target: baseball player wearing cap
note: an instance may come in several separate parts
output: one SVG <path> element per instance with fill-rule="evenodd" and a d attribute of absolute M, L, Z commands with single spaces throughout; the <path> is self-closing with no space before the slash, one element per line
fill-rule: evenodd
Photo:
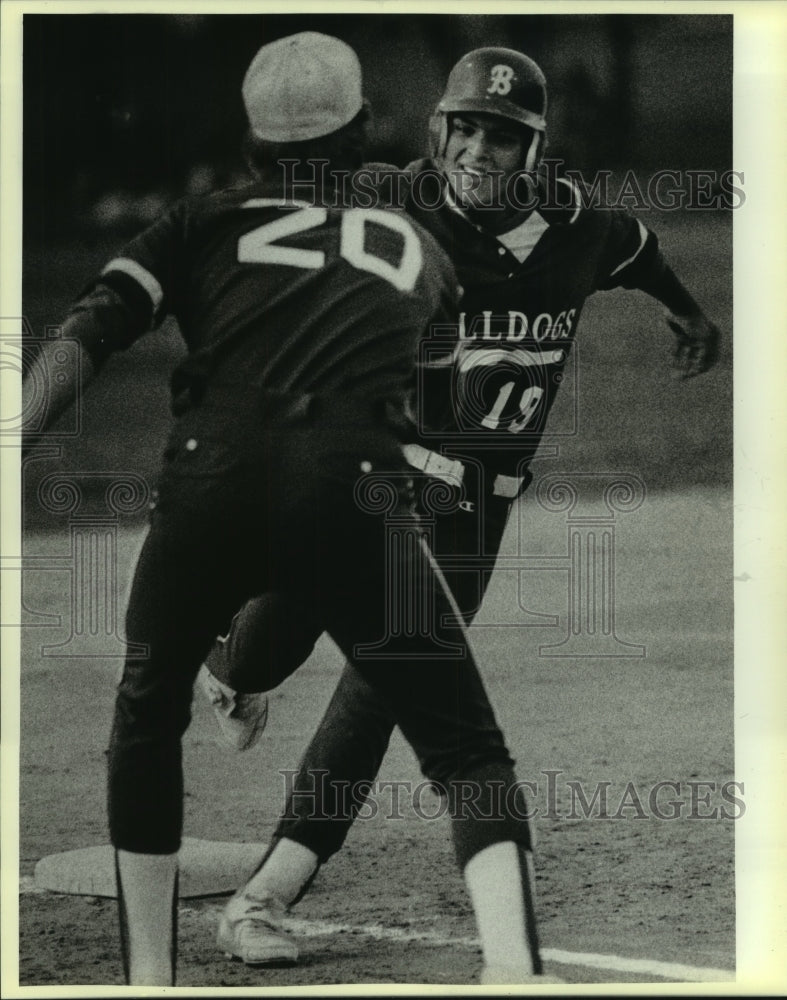
<path fill-rule="evenodd" d="M 158 498 L 135 572 L 125 626 L 129 646 L 117 695 L 109 755 L 108 805 L 111 839 L 115 847 L 122 949 L 127 980 L 137 986 L 175 983 L 177 860 L 183 821 L 182 735 L 189 723 L 193 680 L 214 638 L 245 599 L 262 590 L 275 590 L 298 606 L 306 605 L 368 682 L 413 747 L 426 777 L 448 790 L 456 855 L 466 878 L 486 955 L 494 954 L 499 928 L 506 927 L 506 959 L 519 977 L 542 974 L 525 853 L 531 842 L 513 766 L 466 640 L 459 616 L 411 512 L 411 473 L 402 456 L 399 434 L 405 424 L 417 345 L 430 329 L 455 319 L 459 293 L 452 266 L 431 236 L 399 212 L 334 208 L 335 191 L 316 191 L 311 203 L 299 203 L 283 191 L 275 160 L 285 155 L 306 171 L 311 158 L 324 158 L 339 172 L 359 166 L 364 138 L 360 67 L 353 51 L 337 39 L 306 32 L 263 46 L 249 69 L 242 89 L 250 123 L 249 156 L 261 179 L 247 187 L 180 202 L 114 257 L 65 320 L 66 334 L 80 343 L 86 374 L 91 377 L 113 350 L 124 348 L 170 313 L 176 315 L 190 354 L 171 379 L 176 419 L 164 455 Z M 229 950 L 242 953 L 268 907 L 266 874 L 254 876 L 226 909 L 220 930 Z M 388 632 L 387 581 L 404 581 L 415 604 L 431 612 L 426 633 Z M 309 850 L 288 839 L 275 855 L 279 875 L 299 877 Z M 74 395 L 76 372 L 66 386 L 53 383 L 52 418 Z M 401 546 L 393 552 L 381 510 L 395 513 Z M 46 371 L 40 364 L 25 386 L 29 394 Z M 462 809 L 467 786 L 475 790 L 471 811 Z"/>
<path fill-rule="evenodd" d="M 432 121 L 433 157 L 408 167 L 412 182 L 406 210 L 433 234 L 453 260 L 463 292 L 457 323 L 421 344 L 420 436 L 405 447 L 408 460 L 428 477 L 441 478 L 454 493 L 454 503 L 436 514 L 422 494 L 421 509 L 431 524 L 430 543 L 466 621 L 470 621 L 481 603 L 514 498 L 523 492 L 531 478 L 528 469 L 542 435 L 577 333 L 584 300 L 594 292 L 620 287 L 641 289 L 665 305 L 677 340 L 674 365 L 685 378 L 707 371 L 717 359 L 719 333 L 664 261 L 655 235 L 627 213 L 584 207 L 580 188 L 537 169 L 545 146 L 547 81 L 530 58 L 509 49 L 487 48 L 469 53 L 455 65 Z M 344 789 L 370 787 L 384 755 L 396 720 L 364 677 L 348 666 L 304 757 L 270 853 L 257 878 L 267 888 L 269 907 L 249 933 L 242 956 L 251 961 L 296 960 L 298 946 L 277 926 L 280 914 L 305 891 L 317 867 L 340 847 L 363 801 L 359 795 L 348 806 Z M 319 631 L 308 632 L 308 615 L 284 607 L 279 595 L 269 594 L 247 605 L 234 620 L 232 630 L 212 649 L 203 678 L 220 707 L 222 727 L 237 748 L 253 744 L 259 734 L 266 707 L 265 696 L 255 693 L 277 615 L 301 625 L 289 650 L 277 648 L 276 671 L 289 672 L 288 654 L 296 660 L 310 651 Z M 488 967 L 502 964 L 499 953 L 484 954 Z"/>

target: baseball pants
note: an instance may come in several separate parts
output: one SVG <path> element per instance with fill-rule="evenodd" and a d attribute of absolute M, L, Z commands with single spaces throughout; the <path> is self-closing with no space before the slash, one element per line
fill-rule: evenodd
<path fill-rule="evenodd" d="M 231 393 L 209 393 L 201 406 L 181 417 L 169 441 L 156 509 L 138 561 L 127 616 L 127 640 L 145 647 L 146 655 L 128 655 L 117 695 L 109 755 L 108 807 L 111 838 L 115 847 L 136 853 L 169 854 L 179 850 L 183 819 L 182 735 L 189 724 L 193 681 L 215 637 L 238 607 L 256 594 L 273 590 L 306 608 L 343 651 L 352 670 L 373 690 L 414 750 L 424 775 L 447 789 L 454 842 L 460 867 L 484 847 L 503 840 L 529 844 L 528 825 L 505 790 L 517 788 L 513 766 L 455 610 L 411 511 L 411 481 L 396 440 L 378 416 L 353 399 L 328 400 L 305 397 L 243 401 L 236 386 Z M 413 589 L 407 596 L 430 610 L 427 629 L 391 629 L 393 578 Z M 468 781 L 476 784 L 473 814 L 460 815 Z M 396 522 L 396 544 L 391 543 L 390 520 Z"/>
<path fill-rule="evenodd" d="M 347 663 L 319 726 L 302 757 L 271 845 L 283 836 L 308 846 L 324 862 L 341 847 L 364 801 L 363 789 L 371 787 L 383 761 L 396 721 L 389 703 L 363 673 Z M 422 528 L 465 622 L 470 622 L 481 605 L 502 540 L 513 500 L 495 495 L 479 467 L 467 463 L 461 489 L 419 476 L 418 507 Z M 304 610 L 297 611 L 279 594 L 267 594 L 248 603 L 235 617 L 226 642 L 213 647 L 207 666 L 238 691 L 269 690 L 308 656 L 321 631 Z M 525 815 L 526 804 L 518 802 L 517 808 Z"/>

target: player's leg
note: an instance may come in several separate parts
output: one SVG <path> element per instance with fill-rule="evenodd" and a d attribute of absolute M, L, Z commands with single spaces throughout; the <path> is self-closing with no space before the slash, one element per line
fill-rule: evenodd
<path fill-rule="evenodd" d="M 125 981 L 133 985 L 174 985 L 176 976 L 178 893 L 178 853 L 158 854 L 140 853 L 115 849 L 115 866 L 122 961 Z"/>
<path fill-rule="evenodd" d="M 354 820 L 363 806 L 366 789 L 372 786 L 388 748 L 396 723 L 389 704 L 359 671 L 346 664 L 320 723 L 307 748 L 289 787 L 285 807 L 273 837 L 273 843 L 284 837 L 308 847 L 321 865 L 340 849 Z M 288 903 L 292 903 L 303 894 L 303 889 Z"/>
<path fill-rule="evenodd" d="M 342 603 L 329 618 L 329 631 L 366 679 L 389 704 L 396 721 L 418 757 L 424 775 L 446 791 L 458 864 L 464 873 L 474 908 L 486 967 L 513 966 L 522 976 L 543 974 L 535 925 L 532 885 L 527 858 L 531 845 L 525 805 L 512 764 L 462 628 L 450 624 L 451 613 L 459 615 L 426 548 L 410 547 L 402 574 L 415 588 L 411 596 L 415 606 L 431 607 L 431 621 L 419 635 L 390 634 L 385 659 L 366 659 L 363 655 L 385 624 L 384 597 L 366 578 L 354 599 L 355 618 L 349 618 Z"/>
<path fill-rule="evenodd" d="M 125 969 L 131 984 L 166 985 L 175 982 L 177 856 L 182 832 L 183 790 L 181 738 L 189 723 L 193 681 L 218 627 L 251 590 L 238 563 L 230 574 L 229 555 L 242 539 L 210 531 L 212 523 L 199 512 L 192 523 L 180 510 L 178 516 L 155 511 L 136 569 L 125 623 L 129 650 L 117 692 L 108 759 L 108 809 L 111 840 L 117 853 L 118 895 Z"/>
<path fill-rule="evenodd" d="M 557 978 L 543 975 L 540 964 L 534 904 L 535 886 L 532 849 L 511 841 L 498 841 L 474 853 L 464 867 L 465 881 L 472 900 L 480 938 L 484 945 L 484 967 L 481 984 L 521 983 L 530 970 L 539 976 L 539 983 L 560 982 Z M 489 584 L 512 508 L 512 499 L 495 494 L 490 484 L 485 490 L 482 486 L 470 494 L 475 498 L 444 517 L 435 519 L 433 538 L 435 559 L 444 571 L 445 579 L 467 623 L 471 622 L 480 608 Z M 521 940 L 523 930 L 531 942 L 525 964 L 517 942 Z M 500 913 L 505 910 L 516 915 L 514 919 L 500 923 Z M 464 554 L 463 564 L 450 556 Z"/>
<path fill-rule="evenodd" d="M 276 592 L 269 592 L 250 599 L 233 617 L 222 646 L 222 655 L 214 657 L 215 647 L 211 649 L 206 662 L 215 676 L 239 693 L 270 692 L 291 675 L 312 653 L 316 642 L 323 630 L 319 624 L 311 620 L 308 609 L 295 604 L 290 598 Z"/>
<path fill-rule="evenodd" d="M 252 748 L 260 738 L 267 722 L 268 700 L 264 693 L 276 687 L 310 656 L 322 627 L 309 620 L 308 610 L 280 594 L 266 594 L 251 600 L 233 617 L 226 634 L 217 638 L 199 675 L 200 686 L 211 703 L 223 738 L 228 746 L 239 752 Z M 446 485 L 427 476 L 421 478 L 418 509 L 425 522 L 428 540 L 466 622 L 470 622 L 479 609 L 492 574 L 513 500 L 495 495 L 491 485 L 485 486 L 483 470 L 468 465 L 461 492 L 456 490 L 454 508 L 446 510 L 444 498 L 435 510 L 429 505 L 430 485 L 437 481 L 442 496 Z M 340 733 L 339 712 L 347 723 L 357 726 L 357 719 L 367 719 L 367 739 L 385 751 L 393 727 L 376 735 L 371 731 L 377 719 L 386 716 L 373 691 L 354 679 L 329 705 L 325 720 Z M 311 770 L 311 747 L 306 752 L 307 770 Z M 376 775 L 379 763 L 368 776 Z"/>
<path fill-rule="evenodd" d="M 538 955 L 536 925 L 533 904 L 535 886 L 532 851 L 511 842 L 501 841 L 484 848 L 473 855 L 464 867 L 465 879 L 472 898 L 481 941 L 486 942 L 484 952 L 485 966 L 481 980 L 482 984 L 522 982 L 522 964 L 511 964 L 517 948 L 511 949 L 507 933 L 513 929 L 515 936 L 521 935 L 522 926 L 534 941 L 529 968 L 534 968 L 533 957 Z M 469 499 L 444 516 L 434 518 L 432 536 L 434 554 L 465 621 L 470 624 L 480 608 L 491 578 L 514 501 L 495 490 L 493 477 L 485 476 L 485 470 L 467 463 L 464 483 Z M 501 926 L 499 922 L 500 911 L 505 908 L 518 915 L 514 921 Z M 541 974 L 539 982 L 561 981 Z M 520 879 L 510 879 L 511 874 L 519 872 Z"/>
<path fill-rule="evenodd" d="M 396 723 L 388 703 L 362 673 L 346 665 L 324 715 L 301 760 L 280 819 L 252 887 L 253 897 L 269 901 L 263 919 L 242 923 L 243 933 L 233 948 L 230 936 L 232 923 L 243 917 L 239 907 L 228 908 L 220 934 L 220 945 L 225 951 L 257 964 L 296 961 L 297 945 L 281 929 L 281 915 L 305 894 L 319 867 L 341 848 L 364 801 L 363 789 L 371 787 L 381 765 Z M 457 604 L 469 622 L 482 602 L 507 521 L 512 501 L 482 493 L 477 475 L 466 485 L 464 494 L 473 497 L 470 508 L 459 506 L 459 491 L 453 509 L 446 510 L 445 499 L 437 512 L 430 509 L 423 498 L 419 508 L 430 529 L 430 534 L 445 556 L 446 576 L 456 588 Z M 263 606 L 250 601 L 232 628 L 248 625 L 247 636 L 264 633 L 265 613 L 274 609 L 274 603 Z M 233 655 L 224 660 L 233 670 L 237 662 L 239 675 L 247 662 L 250 677 L 256 657 L 255 642 L 249 641 L 231 647 Z M 255 625 L 249 620 L 252 608 L 257 616 Z M 286 603 L 280 594 L 279 607 Z"/>
<path fill-rule="evenodd" d="M 407 520 L 406 493 L 400 505 L 388 511 L 387 519 L 347 511 L 337 515 L 334 530 L 321 536 L 323 573 L 290 582 L 294 593 L 312 591 L 312 600 L 331 635 L 356 669 L 389 707 L 390 712 L 414 750 L 426 777 L 446 790 L 458 863 L 466 875 L 488 967 L 499 963 L 502 956 L 525 975 L 542 973 L 533 917 L 532 885 L 523 856 L 531 847 L 526 808 L 507 749 L 470 650 L 460 614 L 415 523 Z M 494 859 L 490 866 L 479 861 L 468 871 L 471 860 L 489 849 Z M 396 614 L 401 609 L 419 609 L 415 620 Z"/>
<path fill-rule="evenodd" d="M 360 789 L 374 781 L 387 750 L 395 724 L 389 705 L 361 673 L 347 665 L 344 670 L 319 726 L 305 752 L 294 780 L 282 818 L 274 834 L 273 842 L 285 837 L 311 849 L 322 864 L 341 847 L 364 801 L 359 794 L 347 803 L 346 787 Z M 511 499 L 490 496 L 486 497 L 471 491 L 473 511 L 469 512 L 457 504 L 451 509 L 432 514 L 422 502 L 419 511 L 429 516 L 430 535 L 445 558 L 444 576 L 466 623 L 471 621 L 483 598 L 502 539 L 511 506 Z M 441 557 L 434 555 L 439 566 Z"/>
<path fill-rule="evenodd" d="M 309 657 L 322 628 L 309 619 L 309 612 L 282 594 L 264 594 L 248 602 L 233 618 L 226 636 L 215 641 L 199 679 L 213 705 L 226 743 L 238 751 L 252 747 L 261 734 L 267 717 L 267 699 L 255 693 L 271 690 Z M 513 502 L 481 487 L 481 478 L 475 470 L 464 488 L 473 499 L 460 507 L 458 490 L 454 509 L 434 511 L 428 507 L 428 491 L 422 492 L 419 510 L 428 525 L 428 540 L 466 623 L 470 622 L 479 609 L 492 573 Z M 324 719 L 304 757 L 301 772 L 333 771 L 331 732 L 346 740 L 348 733 L 358 738 L 358 754 L 374 752 L 362 777 L 372 779 L 376 774 L 392 733 L 389 714 L 371 689 L 357 674 L 345 673 L 326 711 Z M 338 822 L 331 852 L 320 851 L 322 861 L 341 846 Z M 277 831 L 277 836 L 297 834 L 291 823 L 288 831 Z M 337 749 L 342 759 L 350 756 Z"/>
<path fill-rule="evenodd" d="M 415 643 L 394 636 L 390 660 L 359 661 L 344 673 L 358 672 L 399 724 L 419 757 L 424 774 L 446 790 L 452 816 L 456 851 L 472 899 L 483 944 L 485 965 L 499 979 L 502 965 L 519 978 L 542 973 L 535 927 L 532 878 L 526 856 L 530 846 L 525 804 L 509 757 L 461 629 L 436 625 Z M 277 844 L 266 864 L 236 896 L 223 916 L 220 943 L 229 952 L 257 964 L 295 960 L 297 949 L 278 926 L 286 902 L 295 900 L 313 876 L 325 838 L 319 829 L 322 818 L 314 815 L 313 785 L 301 798 L 310 805 L 299 815 L 307 843 L 310 828 L 314 828 L 313 851 L 285 836 Z M 349 656 L 361 644 L 383 636 L 385 624 L 379 610 L 387 596 L 361 577 L 360 590 L 353 595 L 345 591 L 337 619 L 331 619 L 330 632 Z M 434 622 L 446 620 L 457 608 L 438 596 L 434 604 Z M 431 660 L 430 654 L 446 652 L 439 644 L 453 643 L 456 651 L 451 659 Z M 421 564 L 411 571 L 423 578 L 428 572 Z M 352 766 L 345 765 L 341 773 L 352 773 Z"/>
<path fill-rule="evenodd" d="M 466 623 L 471 623 L 481 606 L 492 575 L 512 509 L 513 499 L 495 493 L 495 477 L 477 464 L 465 461 L 461 490 L 456 492 L 455 503 L 447 510 L 433 501 L 428 489 L 421 491 L 418 511 L 426 530 L 427 542 Z"/>
<path fill-rule="evenodd" d="M 325 713 L 295 773 L 283 811 L 269 847 L 254 877 L 227 905 L 220 922 L 218 944 L 225 953 L 255 965 L 291 964 L 297 961 L 299 952 L 296 942 L 282 930 L 282 916 L 306 893 L 320 866 L 340 849 L 382 764 L 395 724 L 389 705 L 358 671 L 346 664 Z"/>
<path fill-rule="evenodd" d="M 232 619 L 225 635 L 220 636 L 213 644 L 198 677 L 200 686 L 213 706 L 222 737 L 227 745 L 239 752 L 255 746 L 264 731 L 268 713 L 268 699 L 266 694 L 294 672 L 311 654 L 323 628 L 310 621 L 308 610 L 277 593 L 266 593 L 248 601 Z"/>

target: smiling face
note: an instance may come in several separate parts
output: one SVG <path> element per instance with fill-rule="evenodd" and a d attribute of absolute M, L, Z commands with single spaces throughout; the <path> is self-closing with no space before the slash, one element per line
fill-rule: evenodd
<path fill-rule="evenodd" d="M 443 168 L 450 181 L 459 201 L 464 207 L 477 208 L 496 206 L 502 207 L 499 195 L 504 192 L 506 179 L 512 174 L 522 169 L 525 158 L 525 136 L 522 128 L 515 123 L 500 116 L 483 113 L 465 112 L 453 114 L 450 121 L 448 137 L 443 162 Z"/>

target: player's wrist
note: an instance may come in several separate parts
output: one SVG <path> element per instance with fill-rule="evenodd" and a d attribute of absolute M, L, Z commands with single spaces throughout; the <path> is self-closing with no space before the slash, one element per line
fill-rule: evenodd
<path fill-rule="evenodd" d="M 669 317 L 679 321 L 684 321 L 688 323 L 695 323 L 699 321 L 705 321 L 706 319 L 702 310 L 697 303 L 692 300 L 692 304 L 690 308 L 685 308 L 680 311 L 673 309 L 667 309 L 665 314 Z"/>
<path fill-rule="evenodd" d="M 651 275 L 649 280 L 644 280 L 640 286 L 642 290 L 656 299 L 677 319 L 694 320 L 702 315 L 702 309 L 669 266 L 666 263 Z"/>

